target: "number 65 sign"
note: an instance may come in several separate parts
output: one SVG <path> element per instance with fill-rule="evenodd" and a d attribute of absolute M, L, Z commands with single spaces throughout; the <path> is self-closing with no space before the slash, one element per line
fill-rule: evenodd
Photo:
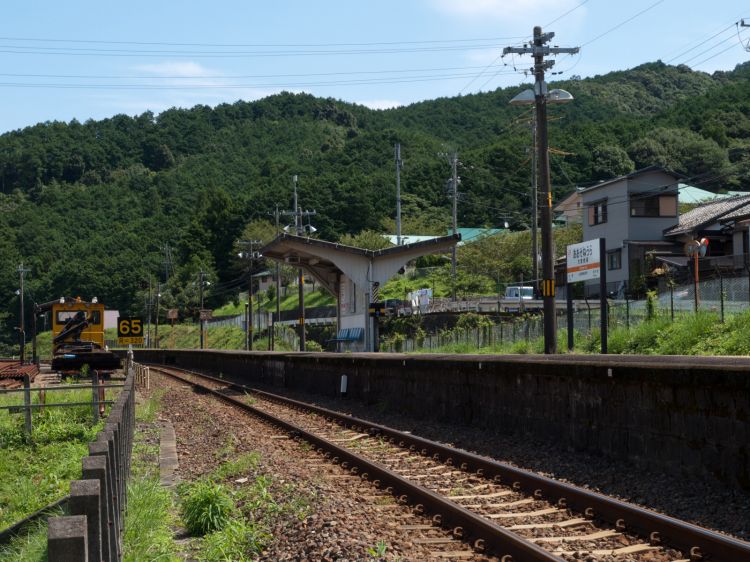
<path fill-rule="evenodd" d="M 134 317 L 118 317 L 117 327 L 118 333 L 118 345 L 124 345 L 133 344 L 138 345 L 142 345 L 144 340 L 143 335 L 143 322 L 142 318 Z"/>

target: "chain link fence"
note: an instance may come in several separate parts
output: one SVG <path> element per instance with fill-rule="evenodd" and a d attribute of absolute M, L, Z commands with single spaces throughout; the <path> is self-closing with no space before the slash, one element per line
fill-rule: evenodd
<path fill-rule="evenodd" d="M 679 285 L 668 283 L 666 288 L 657 294 L 653 300 L 654 311 L 650 314 L 648 299 L 616 299 L 608 301 L 609 329 L 631 328 L 646 320 L 652 314 L 676 320 L 686 315 L 693 315 L 696 310 L 714 312 L 723 319 L 728 315 L 742 312 L 750 308 L 750 284 L 747 276 L 717 276 L 700 281 L 697 286 L 698 298 L 696 304 L 694 284 Z M 543 317 L 539 315 L 523 315 L 515 317 L 496 317 L 494 325 L 467 329 L 452 329 L 412 338 L 382 342 L 381 347 L 382 351 L 401 352 L 427 352 L 461 344 L 468 348 L 478 349 L 505 344 L 515 345 L 523 342 L 529 344 L 543 336 Z M 601 326 L 599 299 L 576 300 L 576 309 L 573 314 L 573 329 L 579 336 L 588 337 L 599 333 Z M 557 331 L 567 330 L 567 314 L 565 310 L 557 309 Z"/>

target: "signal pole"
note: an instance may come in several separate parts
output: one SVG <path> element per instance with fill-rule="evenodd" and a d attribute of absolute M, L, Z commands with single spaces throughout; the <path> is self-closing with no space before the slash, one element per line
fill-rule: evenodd
<path fill-rule="evenodd" d="M 534 39 L 532 45 L 526 45 L 522 48 L 506 47 L 502 54 L 531 54 L 534 58 L 534 67 L 535 83 L 534 87 L 536 114 L 536 131 L 541 194 L 543 202 L 541 209 L 541 235 L 544 318 L 544 344 L 545 354 L 553 354 L 557 352 L 553 241 L 552 234 L 552 199 L 549 162 L 547 120 L 546 116 L 547 94 L 547 85 L 544 79 L 545 70 L 554 66 L 554 60 L 544 60 L 544 56 L 566 53 L 573 54 L 578 52 L 579 48 L 562 48 L 545 46 L 554 37 L 554 33 L 543 33 L 541 26 L 535 26 L 533 32 Z"/>
<path fill-rule="evenodd" d="M 396 226 L 397 246 L 400 246 L 402 242 L 401 233 L 401 199 L 400 176 L 400 172 L 402 167 L 402 163 L 400 151 L 400 143 L 396 143 L 395 146 L 396 181 Z"/>
<path fill-rule="evenodd" d="M 25 322 L 24 292 L 24 279 L 25 273 L 30 272 L 30 269 L 24 268 L 22 262 L 17 269 L 18 274 L 19 272 L 20 284 L 19 293 L 20 301 L 19 332 L 20 353 L 19 354 L 21 363 L 23 364 L 25 360 Z"/>
<path fill-rule="evenodd" d="M 294 190 L 293 199 L 294 211 L 283 211 L 283 215 L 293 215 L 295 220 L 295 232 L 298 237 L 304 235 L 305 228 L 302 222 L 302 218 L 311 216 L 316 214 L 316 211 L 302 211 L 298 204 L 298 196 L 297 189 L 298 175 L 293 175 Z M 305 351 L 305 316 L 304 293 L 304 276 L 302 267 L 300 265 L 298 274 L 299 324 L 299 331 L 300 351 Z"/>

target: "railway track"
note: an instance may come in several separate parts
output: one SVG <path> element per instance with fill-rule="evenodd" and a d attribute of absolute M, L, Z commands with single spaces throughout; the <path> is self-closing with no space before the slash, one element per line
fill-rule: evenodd
<path fill-rule="evenodd" d="M 750 562 L 750 544 L 586 490 L 418 437 L 336 412 L 205 375 L 161 366 L 151 366 L 157 371 L 219 397 L 308 443 L 324 458 L 365 479 L 403 503 L 411 505 L 417 513 L 431 518 L 432 525 L 411 525 L 417 532 L 433 526 L 449 529 L 454 538 L 469 544 L 476 552 L 496 556 L 505 562 L 567 560 L 610 561 Z M 435 545 L 451 539 L 433 538 Z"/>

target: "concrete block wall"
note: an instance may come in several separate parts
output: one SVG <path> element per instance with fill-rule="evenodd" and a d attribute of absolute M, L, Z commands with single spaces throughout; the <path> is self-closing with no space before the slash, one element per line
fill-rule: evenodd
<path fill-rule="evenodd" d="M 291 354 L 254 352 L 137 350 L 137 361 L 172 364 L 190 369 L 227 376 L 247 384 L 262 384 L 331 396 L 338 395 L 341 374 L 348 375 L 348 396 L 414 417 L 528 435 L 560 442 L 579 450 L 602 454 L 615 459 L 627 459 L 666 471 L 687 473 L 702 477 L 710 476 L 737 487 L 750 489 L 750 358 L 603 356 L 454 356 L 438 355 L 297 353 Z"/>

